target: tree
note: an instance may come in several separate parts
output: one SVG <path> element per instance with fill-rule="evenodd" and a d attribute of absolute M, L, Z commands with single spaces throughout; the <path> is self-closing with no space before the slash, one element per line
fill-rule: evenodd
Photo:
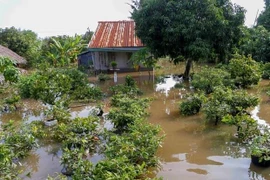
<path fill-rule="evenodd" d="M 238 55 L 234 55 L 236 56 L 230 61 L 228 68 L 229 66 L 229 71 L 231 75 L 231 78 L 234 79 L 235 85 L 239 87 L 245 88 L 250 86 L 253 85 L 257 85 L 259 82 L 262 75 L 262 73 L 259 64 L 250 57 L 251 56 L 247 57 Z"/>
<path fill-rule="evenodd" d="M 72 63 L 73 63 L 77 60 L 77 56 L 82 50 L 85 46 L 85 44 L 83 44 L 81 36 L 77 36 L 73 37 L 69 37 L 63 40 L 58 40 L 53 38 L 52 37 L 51 42 L 49 45 L 49 50 L 46 52 L 45 53 L 46 59 L 55 67 L 59 67 L 68 66 Z"/>
<path fill-rule="evenodd" d="M 11 27 L 11 28 L 0 29 L 0 44 L 10 49 L 26 59 L 27 60 L 29 65 L 30 65 L 34 64 L 36 60 L 40 57 L 40 49 L 41 41 L 38 39 L 37 34 L 30 30 L 26 30 L 16 29 L 15 27 Z"/>
<path fill-rule="evenodd" d="M 143 64 L 145 67 L 150 68 L 154 68 L 158 60 L 159 59 L 154 58 L 154 57 L 150 52 L 148 48 L 143 48 L 138 51 L 132 54 L 131 59 L 130 59 L 134 65 L 138 65 Z M 150 71 L 148 71 L 149 75 L 150 78 Z"/>
<path fill-rule="evenodd" d="M 259 62 L 270 62 L 270 32 L 266 30 L 263 26 L 258 26 L 254 28 L 243 28 L 243 36 L 240 47 L 240 53 L 246 55 L 251 55 L 253 59 Z"/>
<path fill-rule="evenodd" d="M 270 10 L 269 6 L 270 4 L 270 0 L 264 0 L 265 5 L 265 9 L 264 10 L 259 16 L 257 20 L 257 26 L 264 26 L 269 32 L 270 30 Z"/>
<path fill-rule="evenodd" d="M 240 29 L 244 22 L 244 9 L 238 5 L 234 5 L 228 0 L 218 0 L 214 1 L 202 0 L 194 0 L 190 1 L 182 0 L 147 0 L 145 1 L 133 1 L 132 9 L 133 7 L 132 17 L 136 24 L 136 32 L 138 36 L 142 41 L 150 50 L 152 54 L 156 57 L 170 56 L 171 60 L 175 63 L 185 59 L 187 62 L 184 78 L 188 78 L 190 69 L 193 61 L 204 60 L 210 60 L 215 61 L 218 59 L 222 61 L 228 60 L 229 56 L 233 51 L 237 44 L 241 36 Z"/>
<path fill-rule="evenodd" d="M 82 39 L 85 44 L 88 44 L 90 41 L 94 33 L 93 30 L 92 32 L 88 26 L 87 30 L 83 36 L 82 34 Z"/>

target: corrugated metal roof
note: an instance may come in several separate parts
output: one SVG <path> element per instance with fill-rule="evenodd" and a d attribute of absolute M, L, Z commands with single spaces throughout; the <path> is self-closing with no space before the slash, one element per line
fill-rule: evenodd
<path fill-rule="evenodd" d="M 18 64 L 26 64 L 27 62 L 24 58 L 20 56 L 11 50 L 5 47 L 0 45 L 0 58 L 1 56 L 3 57 L 7 57 L 13 60 Z"/>
<path fill-rule="evenodd" d="M 130 20 L 128 21 L 102 21 L 98 22 L 98 27 L 89 44 L 89 48 L 105 48 L 136 47 L 142 47 L 144 46 L 139 38 L 136 36 L 135 31 L 135 22 Z"/>

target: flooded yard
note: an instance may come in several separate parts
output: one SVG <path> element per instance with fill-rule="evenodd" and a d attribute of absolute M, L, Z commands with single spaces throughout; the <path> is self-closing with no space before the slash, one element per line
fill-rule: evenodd
<path fill-rule="evenodd" d="M 150 114 L 149 121 L 154 124 L 160 125 L 163 131 L 166 135 L 163 145 L 158 152 L 161 162 L 161 168 L 154 171 L 153 176 L 162 177 L 166 180 L 191 179 L 227 179 L 254 179 L 265 180 L 270 179 L 270 168 L 258 168 L 251 164 L 251 160 L 249 156 L 249 151 L 246 144 L 239 143 L 234 136 L 236 128 L 222 124 L 216 126 L 205 123 L 203 114 L 187 117 L 179 115 L 178 103 L 185 95 L 190 90 L 187 84 L 178 89 L 174 88 L 176 83 L 181 83 L 181 79 L 175 76 L 169 74 L 163 78 L 154 81 L 153 75 L 149 77 L 147 72 L 142 73 L 136 72 L 131 74 L 137 82 L 137 84 L 144 93 L 143 97 L 151 97 L 154 99 L 149 109 Z M 45 179 L 49 175 L 53 176 L 56 173 L 61 173 L 62 168 L 59 161 L 62 153 L 59 144 L 53 144 L 49 142 L 40 142 L 40 147 L 22 162 L 23 179 Z M 43 107 L 33 101 L 24 101 L 25 108 L 17 112 L 4 114 L 0 116 L 2 123 L 6 122 L 10 119 L 17 121 L 24 119 L 29 122 L 44 119 L 43 114 L 37 110 Z M 248 90 L 261 96 L 261 104 L 252 111 L 253 118 L 264 124 L 270 124 L 270 104 L 269 99 L 262 90 L 270 81 L 262 81 L 256 90 Z M 95 104 L 90 104 L 86 106 L 71 108 L 73 118 L 77 116 L 84 117 L 88 115 L 90 108 Z M 113 79 L 105 82 L 95 82 L 103 91 L 108 92 L 108 88 L 114 84 Z M 104 112 L 107 113 L 110 107 L 106 100 L 103 103 Z M 123 83 L 126 74 L 119 74 L 118 83 Z M 92 159 L 95 163 L 101 157 L 96 154 Z M 94 82 L 94 78 L 89 80 Z M 30 176 L 26 175 L 31 172 Z"/>

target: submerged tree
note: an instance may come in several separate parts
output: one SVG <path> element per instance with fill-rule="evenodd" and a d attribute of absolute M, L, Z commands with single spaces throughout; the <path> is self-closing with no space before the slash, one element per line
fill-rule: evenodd
<path fill-rule="evenodd" d="M 218 59 L 222 61 L 226 61 L 233 50 L 237 45 L 241 36 L 240 29 L 244 22 L 244 9 L 238 5 L 234 5 L 228 0 L 218 0 L 214 1 L 202 0 L 194 0 L 190 1 L 180 0 L 147 0 L 145 1 L 133 1 L 133 8 L 132 17 L 136 23 L 136 32 L 138 36 L 142 41 L 150 50 L 155 57 L 169 56 L 174 63 L 177 63 L 182 60 L 187 60 L 186 70 L 183 77 L 188 78 L 193 59 L 194 60 L 210 60 L 215 61 Z"/>

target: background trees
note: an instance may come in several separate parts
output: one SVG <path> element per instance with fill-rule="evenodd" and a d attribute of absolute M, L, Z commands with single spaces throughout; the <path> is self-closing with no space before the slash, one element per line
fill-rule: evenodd
<path fill-rule="evenodd" d="M 37 34 L 30 30 L 25 30 L 17 29 L 14 27 L 10 27 L 12 28 L 6 28 L 4 29 L 0 28 L 0 44 L 10 49 L 26 59 L 27 60 L 29 65 L 33 64 L 39 57 L 41 41 L 38 39 Z"/>
<path fill-rule="evenodd" d="M 270 7 L 269 9 L 270 5 L 270 1 L 268 0 L 264 0 L 265 4 L 265 9 L 259 16 L 257 20 L 257 25 L 259 25 L 264 26 L 269 32 L 270 28 Z"/>
<path fill-rule="evenodd" d="M 244 9 L 238 5 L 234 5 L 228 0 L 209 1 L 205 0 L 200 1 L 198 0 L 189 1 L 179 0 L 149 0 L 145 1 L 134 1 L 132 16 L 136 23 L 136 32 L 138 36 L 142 41 L 150 50 L 155 57 L 170 56 L 173 62 L 177 63 L 182 60 L 187 60 L 186 70 L 184 74 L 184 77 L 188 78 L 191 65 L 193 60 L 209 60 L 214 61 L 218 60 L 225 61 L 232 52 L 241 36 L 240 28 L 244 22 Z"/>

